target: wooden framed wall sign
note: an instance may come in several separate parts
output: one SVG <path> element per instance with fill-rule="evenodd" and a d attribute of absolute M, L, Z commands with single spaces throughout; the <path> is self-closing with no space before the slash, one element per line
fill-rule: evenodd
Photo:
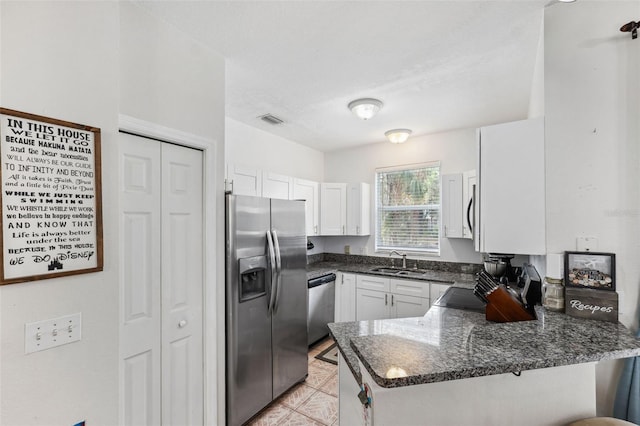
<path fill-rule="evenodd" d="M 0 285 L 99 271 L 103 270 L 103 246 L 102 225 L 100 129 L 88 126 L 7 109 L 0 107 L 0 161 L 1 207 L 0 228 L 2 244 Z"/>

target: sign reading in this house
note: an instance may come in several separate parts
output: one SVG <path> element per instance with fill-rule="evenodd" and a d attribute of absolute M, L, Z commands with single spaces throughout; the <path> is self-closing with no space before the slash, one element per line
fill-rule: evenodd
<path fill-rule="evenodd" d="M 26 113 L 0 108 L 0 170 L 2 211 L 0 220 L 2 236 L 1 262 L 2 266 L 0 284 L 6 284 L 103 270 L 102 237 L 100 142 L 100 129 Z"/>

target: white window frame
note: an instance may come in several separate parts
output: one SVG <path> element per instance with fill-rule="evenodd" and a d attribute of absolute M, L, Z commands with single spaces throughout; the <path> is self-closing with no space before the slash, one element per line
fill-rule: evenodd
<path fill-rule="evenodd" d="M 428 248 L 421 249 L 413 247 L 391 246 L 379 246 L 379 235 L 380 231 L 379 226 L 380 222 L 379 217 L 381 209 L 380 202 L 379 173 L 387 173 L 396 171 L 411 170 L 423 168 L 432 168 L 437 167 L 438 171 L 438 177 L 440 183 L 442 174 L 440 161 L 434 161 L 430 162 L 418 163 L 397 166 L 376 168 L 374 180 L 375 184 L 375 190 L 374 194 L 375 202 L 374 207 L 375 211 L 374 234 L 374 245 L 376 253 L 388 253 L 394 250 L 420 255 L 440 256 L 441 242 L 442 204 L 442 194 L 441 183 L 438 184 L 439 200 L 437 207 L 433 204 L 427 205 L 399 207 L 393 208 L 396 210 L 413 210 L 421 208 L 434 210 L 438 210 L 438 223 L 436 228 L 438 233 L 438 249 Z"/>

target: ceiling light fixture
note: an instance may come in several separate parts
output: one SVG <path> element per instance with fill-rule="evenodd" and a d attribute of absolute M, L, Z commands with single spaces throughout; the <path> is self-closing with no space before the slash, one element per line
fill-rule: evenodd
<path fill-rule="evenodd" d="M 355 115 L 364 120 L 367 120 L 371 118 L 382 108 L 383 104 L 380 100 L 375 99 L 371 98 L 363 98 L 352 101 L 348 105 L 348 107 Z"/>
<path fill-rule="evenodd" d="M 573 3 L 577 1 L 578 0 L 550 0 L 544 7 L 546 8 L 554 5 L 560 3 Z"/>
<path fill-rule="evenodd" d="M 406 142 L 412 132 L 410 129 L 393 129 L 385 132 L 385 136 L 388 138 L 391 143 L 398 144 Z"/>

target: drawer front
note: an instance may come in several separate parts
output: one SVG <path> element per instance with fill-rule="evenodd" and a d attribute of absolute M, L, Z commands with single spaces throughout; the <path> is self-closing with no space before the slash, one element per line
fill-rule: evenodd
<path fill-rule="evenodd" d="M 396 279 L 391 279 L 390 284 L 391 292 L 395 294 L 399 294 L 403 295 L 420 297 L 429 299 L 430 293 L 429 282 L 425 281 L 416 281 Z"/>
<path fill-rule="evenodd" d="M 389 278 L 377 277 L 378 276 L 356 275 L 356 287 L 362 289 L 367 289 L 371 290 L 378 291 L 388 292 L 390 287 Z"/>

